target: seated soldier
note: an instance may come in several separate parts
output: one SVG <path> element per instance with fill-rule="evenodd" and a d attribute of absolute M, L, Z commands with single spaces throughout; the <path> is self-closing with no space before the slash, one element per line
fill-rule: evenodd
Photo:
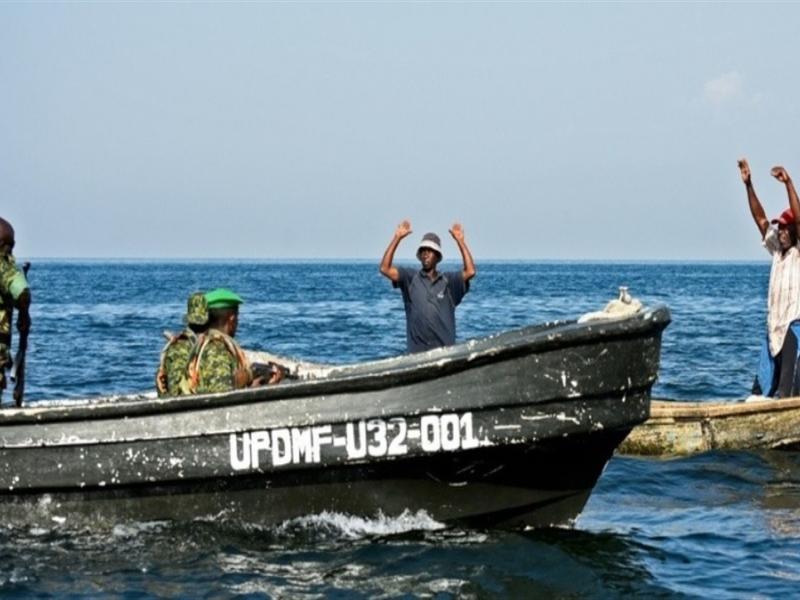
<path fill-rule="evenodd" d="M 171 336 L 161 352 L 159 366 L 156 377 L 156 386 L 159 397 L 185 395 L 189 393 L 189 387 L 186 375 L 190 360 L 195 349 L 201 340 L 208 327 L 208 310 L 205 295 L 201 292 L 196 292 L 189 296 L 185 318 L 187 328 L 177 335 Z"/>
<path fill-rule="evenodd" d="M 268 377 L 254 377 L 249 363 L 242 349 L 234 339 L 238 325 L 239 306 L 244 302 L 238 295 L 228 289 L 216 289 L 206 294 L 209 317 L 209 329 L 197 347 L 189 366 L 189 375 L 190 389 L 192 393 L 212 393 L 276 383 L 282 379 L 284 373 L 278 369 Z"/>

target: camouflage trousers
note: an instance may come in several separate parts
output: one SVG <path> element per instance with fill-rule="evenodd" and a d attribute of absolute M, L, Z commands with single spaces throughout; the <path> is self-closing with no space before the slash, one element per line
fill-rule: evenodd
<path fill-rule="evenodd" d="M 6 370 L 12 363 L 8 346 L 4 344 L 0 344 L 0 395 L 2 395 L 2 391 L 6 388 L 7 383 L 6 378 Z"/>

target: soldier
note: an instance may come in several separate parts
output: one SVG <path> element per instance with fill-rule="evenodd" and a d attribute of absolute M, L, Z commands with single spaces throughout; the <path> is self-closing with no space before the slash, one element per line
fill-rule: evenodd
<path fill-rule="evenodd" d="M 189 366 L 190 389 L 192 393 L 206 393 L 221 392 L 279 382 L 283 376 L 282 371 L 276 370 L 268 380 L 264 377 L 253 377 L 250 365 L 241 348 L 234 339 L 238 325 L 239 306 L 244 302 L 238 295 L 229 290 L 220 288 L 207 293 L 205 297 L 207 302 L 209 317 L 209 329 L 198 346 Z"/>
<path fill-rule="evenodd" d="M 208 309 L 205 295 L 201 292 L 196 292 L 189 296 L 185 318 L 187 326 L 184 331 L 171 337 L 162 350 L 160 357 L 160 362 L 156 378 L 156 385 L 159 397 L 185 395 L 189 393 L 189 383 L 186 375 L 190 360 L 195 349 L 202 341 L 203 335 L 208 327 Z"/>
<path fill-rule="evenodd" d="M 18 309 L 17 326 L 21 339 L 27 341 L 27 337 L 31 324 L 29 312 L 31 296 L 28 284 L 24 273 L 16 265 L 15 259 L 12 253 L 15 243 L 15 237 L 14 230 L 10 223 L 0 217 L 0 400 L 6 385 L 5 370 L 11 367 L 12 363 L 10 354 L 11 340 L 11 325 L 14 307 Z M 18 370 L 18 389 L 14 391 L 17 404 L 21 406 L 22 390 L 19 384 L 25 380 Z"/>

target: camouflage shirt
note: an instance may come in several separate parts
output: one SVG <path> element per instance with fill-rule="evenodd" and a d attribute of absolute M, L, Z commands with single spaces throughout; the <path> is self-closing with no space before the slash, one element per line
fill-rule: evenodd
<path fill-rule="evenodd" d="M 159 397 L 183 395 L 189 393 L 187 373 L 190 361 L 200 339 L 192 330 L 188 328 L 170 340 L 162 350 L 159 368 L 156 378 L 156 384 Z"/>
<path fill-rule="evenodd" d="M 10 348 L 11 322 L 13 314 L 14 303 L 28 286 L 24 273 L 17 267 L 14 257 L 10 255 L 0 256 L 0 385 L 4 382 L 3 370 L 10 364 Z"/>
<path fill-rule="evenodd" d="M 198 352 L 195 368 L 196 393 L 211 393 L 228 391 L 241 387 L 247 387 L 252 380 L 249 367 L 242 350 L 234 339 L 218 330 L 210 329 Z M 237 385 L 237 371 L 243 373 Z"/>

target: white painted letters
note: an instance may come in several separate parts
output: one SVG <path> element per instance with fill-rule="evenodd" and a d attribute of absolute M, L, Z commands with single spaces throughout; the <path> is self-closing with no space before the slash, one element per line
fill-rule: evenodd
<path fill-rule="evenodd" d="M 473 413 L 467 412 L 423 415 L 419 418 L 394 417 L 387 419 L 376 418 L 345 423 L 338 425 L 324 425 L 253 431 L 229 436 L 230 465 L 235 470 L 256 470 L 289 465 L 320 464 L 326 456 L 337 462 L 361 461 L 369 457 L 377 458 L 401 456 L 413 453 L 449 452 L 476 448 L 481 444 L 474 432 Z"/>

